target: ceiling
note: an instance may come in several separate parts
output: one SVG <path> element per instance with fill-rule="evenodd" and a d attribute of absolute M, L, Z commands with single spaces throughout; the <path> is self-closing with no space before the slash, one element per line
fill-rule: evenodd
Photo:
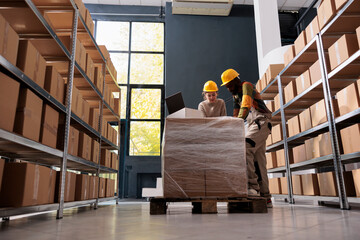
<path fill-rule="evenodd" d="M 164 6 L 166 1 L 171 3 L 171 0 L 83 0 L 84 3 L 101 4 L 122 5 L 129 5 L 154 6 Z M 300 8 L 309 6 L 313 0 L 277 0 L 279 10 L 297 10 Z M 234 4 L 244 4 L 251 5 L 253 4 L 253 0 L 234 0 Z"/>

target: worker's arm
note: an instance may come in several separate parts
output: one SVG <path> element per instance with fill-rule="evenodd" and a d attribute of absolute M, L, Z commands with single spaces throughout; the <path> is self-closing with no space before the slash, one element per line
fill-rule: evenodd
<path fill-rule="evenodd" d="M 243 93 L 242 100 L 240 110 L 238 117 L 244 119 L 246 119 L 248 115 L 252 105 L 253 97 L 253 85 L 250 83 L 246 82 L 242 85 Z"/>
<path fill-rule="evenodd" d="M 238 117 L 240 109 L 235 109 L 234 107 L 233 112 L 233 117 Z"/>
<path fill-rule="evenodd" d="M 206 112 L 204 107 L 202 103 L 201 102 L 198 106 L 198 110 L 202 112 L 203 117 L 206 117 Z"/>

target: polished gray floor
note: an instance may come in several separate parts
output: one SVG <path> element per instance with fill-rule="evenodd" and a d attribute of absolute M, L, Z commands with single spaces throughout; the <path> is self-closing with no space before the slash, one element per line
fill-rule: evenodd
<path fill-rule="evenodd" d="M 56 220 L 54 212 L 22 218 L 14 218 L 6 222 L 1 222 L 0 239 L 34 239 L 38 240 L 49 239 L 64 239 L 68 240 L 79 239 L 116 239 L 139 240 L 158 240 L 167 239 L 172 240 L 233 239 L 324 239 L 328 240 L 353 239 L 360 239 L 360 210 L 343 211 L 334 208 L 311 205 L 290 205 L 280 202 L 276 202 L 274 208 L 270 210 L 268 214 L 227 214 L 225 204 L 219 205 L 219 214 L 191 214 L 190 205 L 181 203 L 171 204 L 167 215 L 149 216 L 149 203 L 143 202 L 120 202 L 119 205 L 102 205 L 97 211 L 86 207 L 66 210 L 62 220 Z"/>

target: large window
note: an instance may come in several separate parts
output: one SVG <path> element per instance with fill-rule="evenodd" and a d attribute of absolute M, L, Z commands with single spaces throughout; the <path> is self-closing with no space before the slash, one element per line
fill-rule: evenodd
<path fill-rule="evenodd" d="M 105 45 L 110 53 L 111 58 L 117 70 L 117 80 L 121 89 L 121 118 L 126 120 L 128 134 L 127 143 L 129 155 L 136 156 L 147 156 L 151 155 L 156 156 L 160 155 L 160 150 L 161 130 L 163 125 L 164 105 L 163 107 L 164 97 L 164 23 L 142 22 L 127 22 L 105 21 L 96 21 L 96 39 L 99 45 Z"/>

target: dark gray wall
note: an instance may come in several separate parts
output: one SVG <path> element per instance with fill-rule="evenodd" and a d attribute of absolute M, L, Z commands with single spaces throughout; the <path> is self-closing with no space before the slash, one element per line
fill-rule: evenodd
<path fill-rule="evenodd" d="M 167 3 L 166 8 L 165 27 L 166 31 L 166 54 L 165 58 L 166 64 L 166 96 L 169 96 L 181 90 L 186 107 L 196 108 L 202 100 L 201 94 L 203 85 L 207 80 L 214 80 L 220 87 L 221 81 L 220 77 L 223 71 L 229 68 L 233 68 L 239 72 L 242 79 L 255 83 L 258 78 L 258 73 L 254 13 L 253 6 L 234 6 L 229 17 L 209 16 L 177 15 L 171 15 L 171 3 Z M 227 99 L 231 96 L 225 88 L 221 87 L 219 92 L 220 98 Z M 228 101 L 227 106 L 228 115 L 232 113 L 232 101 Z"/>

